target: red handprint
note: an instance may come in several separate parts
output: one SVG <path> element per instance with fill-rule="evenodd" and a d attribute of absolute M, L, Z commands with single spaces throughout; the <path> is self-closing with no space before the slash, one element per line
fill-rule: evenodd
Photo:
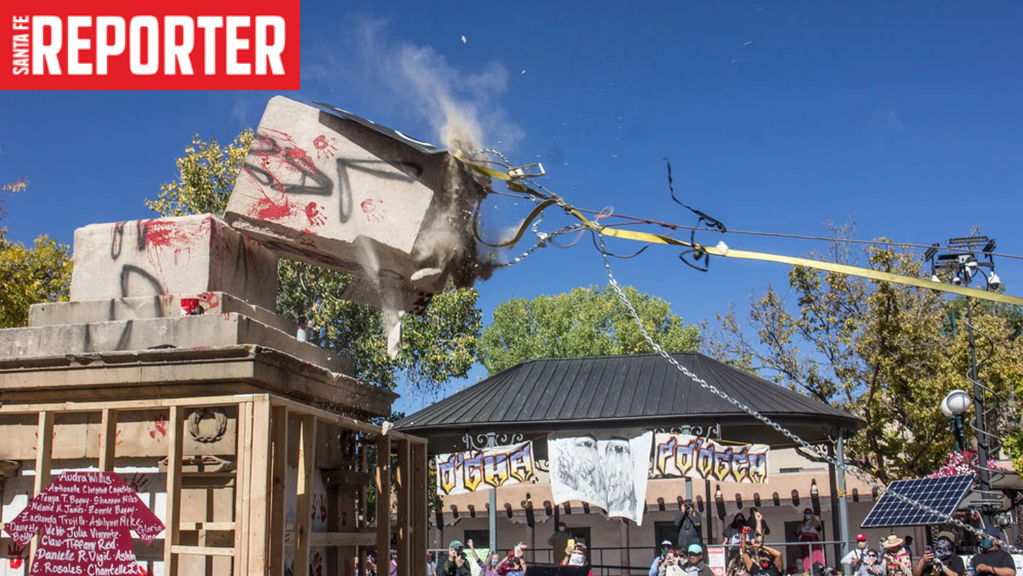
<path fill-rule="evenodd" d="M 11 569 L 18 569 L 23 565 L 24 560 L 21 556 L 25 549 L 11 542 L 8 546 L 7 552 Z"/>
<path fill-rule="evenodd" d="M 317 159 L 326 159 L 334 156 L 337 150 L 337 149 L 334 145 L 335 138 L 328 138 L 324 135 L 320 135 L 313 140 L 314 147 L 316 150 Z"/>
<path fill-rule="evenodd" d="M 147 477 L 137 472 L 135 472 L 128 486 L 136 493 L 145 491 L 149 481 Z"/>
<path fill-rule="evenodd" d="M 154 421 L 154 429 L 149 432 L 151 438 L 156 439 L 158 442 L 167 435 L 167 418 L 161 414 L 156 417 Z"/>

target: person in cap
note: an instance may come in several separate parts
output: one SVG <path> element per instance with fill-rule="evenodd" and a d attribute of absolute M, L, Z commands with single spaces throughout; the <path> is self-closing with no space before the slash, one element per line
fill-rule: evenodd
<path fill-rule="evenodd" d="M 748 545 L 744 539 L 741 544 L 740 554 L 750 576 L 781 576 L 782 569 L 781 552 L 762 543 L 762 537 L 755 535 L 752 545 Z"/>
<path fill-rule="evenodd" d="M 966 570 L 963 560 L 955 554 L 955 536 L 950 532 L 944 531 L 939 533 L 932 546 L 926 547 L 923 556 L 913 565 L 913 576 L 963 576 Z"/>
<path fill-rule="evenodd" d="M 669 550 L 660 566 L 658 570 L 658 576 L 686 576 L 686 575 L 682 567 L 684 563 L 684 555 L 678 554 L 673 550 Z"/>
<path fill-rule="evenodd" d="M 896 535 L 892 534 L 882 540 L 881 545 L 884 549 L 882 561 L 887 576 L 912 576 L 909 554 L 903 545 L 905 541 Z"/>
<path fill-rule="evenodd" d="M 457 540 L 452 540 L 449 546 L 448 554 L 440 558 L 437 563 L 436 572 L 436 576 L 471 576 L 471 570 L 465 554 L 463 544 Z"/>
<path fill-rule="evenodd" d="M 654 559 L 648 572 L 648 576 L 657 576 L 658 572 L 666 557 L 670 553 L 672 553 L 673 544 L 670 540 L 666 539 L 660 543 L 660 552 Z"/>
<path fill-rule="evenodd" d="M 971 563 L 975 576 L 1016 576 L 1015 563 L 1011 555 L 1000 547 L 998 540 L 1003 538 L 999 530 L 993 526 L 989 526 L 984 529 L 980 545 L 981 552 L 973 556 Z"/>
<path fill-rule="evenodd" d="M 840 563 L 846 567 L 846 574 L 855 574 L 859 568 L 862 562 L 867 549 L 867 539 L 865 535 L 861 533 L 856 536 L 856 541 L 857 547 L 849 552 L 842 558 Z"/>
<path fill-rule="evenodd" d="M 702 546 L 697 543 L 690 543 L 686 549 L 686 563 L 682 566 L 682 570 L 689 576 L 714 576 L 711 570 L 704 561 L 704 551 Z"/>

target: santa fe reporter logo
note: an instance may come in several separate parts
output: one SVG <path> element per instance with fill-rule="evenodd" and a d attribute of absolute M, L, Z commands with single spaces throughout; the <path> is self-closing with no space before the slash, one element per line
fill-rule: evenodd
<path fill-rule="evenodd" d="M 0 44 L 10 46 L 9 60 L 0 67 L 0 89 L 298 89 L 300 83 L 299 4 L 297 0 L 270 1 L 257 0 L 138 2 L 58 2 L 4 2 L 0 10 Z"/>

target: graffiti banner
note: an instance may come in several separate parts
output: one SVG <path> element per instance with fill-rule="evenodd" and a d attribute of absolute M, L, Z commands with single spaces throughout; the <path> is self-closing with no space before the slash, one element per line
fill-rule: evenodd
<path fill-rule="evenodd" d="M 721 443 L 710 439 L 683 434 L 658 433 L 655 439 L 653 477 L 676 477 L 685 476 L 723 482 L 752 483 L 758 484 L 767 482 L 769 446 L 761 444 L 738 445 Z"/>
<path fill-rule="evenodd" d="M 438 493 L 442 495 L 458 494 L 507 485 L 533 481 L 535 471 L 531 441 L 520 444 L 489 449 L 436 455 Z"/>
<path fill-rule="evenodd" d="M 571 500 L 580 500 L 601 507 L 612 517 L 626 517 L 641 525 L 645 503 L 652 432 L 632 431 L 618 431 L 612 434 L 592 434 L 575 436 L 559 435 L 549 435 L 548 442 L 551 486 L 554 503 L 558 504 Z"/>

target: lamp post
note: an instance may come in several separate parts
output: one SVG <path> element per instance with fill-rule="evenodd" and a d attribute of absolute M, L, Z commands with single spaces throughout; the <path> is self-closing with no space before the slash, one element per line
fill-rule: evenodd
<path fill-rule="evenodd" d="M 964 431 L 964 414 L 969 408 L 972 402 L 970 396 L 967 392 L 960 390 L 952 390 L 943 400 L 941 404 L 941 411 L 949 419 L 955 439 L 956 451 L 961 452 L 965 450 Z"/>
<path fill-rule="evenodd" d="M 993 257 L 996 241 L 983 236 L 951 238 L 946 242 L 945 253 L 939 254 L 939 246 L 936 242 L 924 253 L 923 258 L 930 261 L 933 281 L 942 282 L 941 272 L 955 285 L 969 286 L 978 273 L 984 278 L 987 290 L 997 290 L 1001 285 L 1001 280 L 995 272 Z M 988 459 L 990 435 L 985 426 L 984 387 L 978 378 L 978 368 L 972 320 L 972 299 L 966 297 L 966 321 L 970 351 L 970 368 L 967 378 L 973 385 L 973 403 L 975 407 L 975 419 L 974 426 L 977 448 L 977 467 L 979 475 L 979 491 L 983 497 L 991 492 Z M 942 403 L 942 412 L 954 419 L 953 426 L 957 433 L 957 447 L 962 447 L 963 414 L 969 406 L 968 400 L 963 406 L 961 393 L 969 398 L 965 392 L 958 390 L 948 395 Z M 991 523 L 991 506 L 985 505 L 981 511 L 987 526 Z M 962 408 L 961 412 L 956 413 L 956 408 Z"/>

